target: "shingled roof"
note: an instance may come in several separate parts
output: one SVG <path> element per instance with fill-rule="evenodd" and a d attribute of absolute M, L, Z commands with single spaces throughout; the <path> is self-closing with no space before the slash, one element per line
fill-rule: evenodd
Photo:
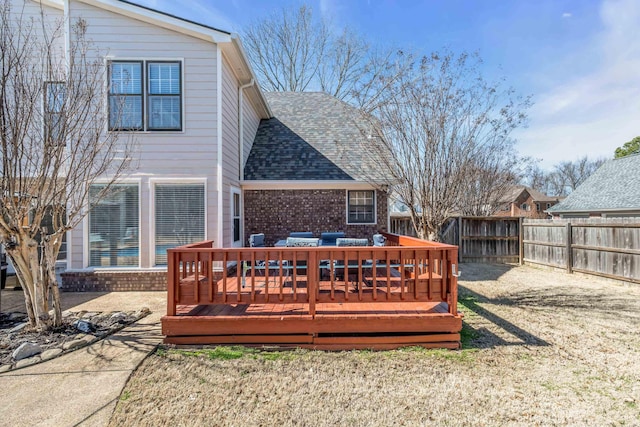
<path fill-rule="evenodd" d="M 549 209 L 550 213 L 588 212 L 627 211 L 640 211 L 640 153 L 618 159 L 611 160 L 602 165 L 597 171 L 586 180 L 563 201 Z"/>
<path fill-rule="evenodd" d="M 274 117 L 260 122 L 251 151 L 245 166 L 245 180 L 350 180 L 367 182 L 384 180 L 370 155 L 363 146 L 364 136 L 354 121 L 357 116 L 353 107 L 325 93 L 315 92 L 272 92 L 265 94 Z"/>
<path fill-rule="evenodd" d="M 554 197 L 548 196 L 532 188 L 522 185 L 515 185 L 508 189 L 508 190 L 504 196 L 500 199 L 502 203 L 506 203 L 513 202 L 526 190 L 535 202 L 554 202 L 558 200 L 558 197 Z"/>

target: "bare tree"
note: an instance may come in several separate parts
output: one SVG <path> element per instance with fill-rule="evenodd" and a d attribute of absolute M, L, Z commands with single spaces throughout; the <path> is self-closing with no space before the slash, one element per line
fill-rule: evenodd
<path fill-rule="evenodd" d="M 285 8 L 261 20 L 255 22 L 244 31 L 243 38 L 249 58 L 257 75 L 260 86 L 267 91 L 323 91 L 337 98 L 371 110 L 381 95 L 380 90 L 385 87 L 377 82 L 384 77 L 388 81 L 392 81 L 388 76 L 397 74 L 395 68 L 390 66 L 394 54 L 393 50 L 375 49 L 360 36 L 347 28 L 337 31 L 330 31 L 331 25 L 322 18 L 315 19 L 311 8 L 305 4 L 298 8 Z"/>
<path fill-rule="evenodd" d="M 522 161 L 513 148 L 513 142 L 509 137 L 513 129 L 523 124 L 526 118 L 524 111 L 529 105 L 529 100 L 517 98 L 511 89 L 502 89 L 501 82 L 490 83 L 483 79 L 479 70 L 480 58 L 476 55 L 446 53 L 442 55 L 435 53 L 418 59 L 408 56 L 403 56 L 411 65 L 398 67 L 404 71 L 385 91 L 384 100 L 376 110 L 365 131 L 373 135 L 365 141 L 367 152 L 375 156 L 381 167 L 394 181 L 394 191 L 397 197 L 407 208 L 418 236 L 436 241 L 441 227 L 450 215 L 464 212 L 479 213 L 488 212 L 503 195 L 506 188 L 519 178 L 517 170 Z"/>
<path fill-rule="evenodd" d="M 607 159 L 603 158 L 592 160 L 585 156 L 574 161 L 567 161 L 561 162 L 555 165 L 552 171 L 546 172 L 536 164 L 531 165 L 526 171 L 524 183 L 527 185 L 550 196 L 560 196 L 569 194 L 597 170 Z"/>
<path fill-rule="evenodd" d="M 94 203 L 107 196 L 116 181 L 132 166 L 131 158 L 136 148 L 131 138 L 120 139 L 117 132 L 105 132 L 107 120 L 105 110 L 105 68 L 102 58 L 86 39 L 86 23 L 81 19 L 71 24 L 69 43 L 65 43 L 62 22 L 46 15 L 37 3 L 25 2 L 22 10 L 13 10 L 10 1 L 4 0 L 0 6 L 0 52 L 2 59 L 0 81 L 0 126 L 2 173 L 2 199 L 0 207 L 0 237 L 15 268 L 18 280 L 23 289 L 30 324 L 42 330 L 61 324 L 61 308 L 54 265 L 66 232 L 76 226 L 88 212 L 90 185 L 98 180 L 102 185 L 97 193 L 92 192 L 91 197 Z"/>

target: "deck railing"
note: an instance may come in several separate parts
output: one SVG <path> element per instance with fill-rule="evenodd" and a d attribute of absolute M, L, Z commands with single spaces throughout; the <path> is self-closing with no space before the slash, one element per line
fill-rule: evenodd
<path fill-rule="evenodd" d="M 314 247 L 214 248 L 211 240 L 168 250 L 168 316 L 175 316 L 178 305 L 247 304 L 302 304 L 312 316 L 316 314 L 316 304 L 325 304 L 405 302 L 447 302 L 449 314 L 457 315 L 457 247 L 408 237 L 385 233 L 387 244 L 381 247 Z"/>

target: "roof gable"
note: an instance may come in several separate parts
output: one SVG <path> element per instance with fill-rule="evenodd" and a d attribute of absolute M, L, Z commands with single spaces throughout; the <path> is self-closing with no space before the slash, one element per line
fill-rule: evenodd
<path fill-rule="evenodd" d="M 385 181 L 370 154 L 365 153 L 364 140 L 362 133 L 354 120 L 357 116 L 353 107 L 325 93 L 311 92 L 274 92 L 265 94 L 273 113 L 273 118 L 261 121 L 245 167 L 245 180 L 351 180 L 363 182 Z"/>
<path fill-rule="evenodd" d="M 604 164 L 565 199 L 557 205 L 549 209 L 549 212 L 557 213 L 570 212 L 590 212 L 623 210 L 640 210 L 640 153 L 622 158 L 610 160 Z"/>

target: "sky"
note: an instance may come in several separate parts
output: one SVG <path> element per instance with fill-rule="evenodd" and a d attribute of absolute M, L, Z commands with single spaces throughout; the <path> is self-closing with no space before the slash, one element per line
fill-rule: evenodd
<path fill-rule="evenodd" d="M 541 160 L 539 165 L 548 170 L 561 161 L 573 161 L 586 155 L 590 158 L 611 158 L 615 149 L 640 134 L 640 0 L 324 0 L 286 0 L 282 1 L 234 0 L 132 0 L 137 3 L 227 31 L 239 33 L 248 25 L 285 7 L 307 4 L 316 12 L 329 19 L 336 28 L 347 27 L 361 34 L 373 45 L 401 48 L 425 54 L 445 48 L 455 52 L 478 52 L 484 61 L 483 74 L 491 80 L 504 77 L 507 85 L 513 87 L 518 94 L 532 97 L 533 105 L 528 112 L 528 126 L 513 133 L 520 154 Z"/>

